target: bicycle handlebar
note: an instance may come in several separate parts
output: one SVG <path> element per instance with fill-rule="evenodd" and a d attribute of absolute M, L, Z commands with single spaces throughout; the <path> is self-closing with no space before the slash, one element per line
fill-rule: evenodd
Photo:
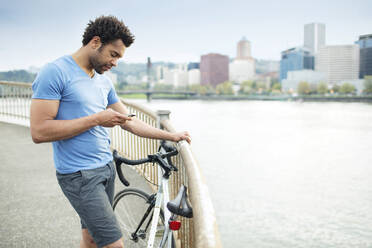
<path fill-rule="evenodd" d="M 125 186 L 129 186 L 130 185 L 129 181 L 125 178 L 121 169 L 121 165 L 122 163 L 133 166 L 150 162 L 155 162 L 159 164 L 165 171 L 167 175 L 169 174 L 171 170 L 178 171 L 178 170 L 172 163 L 170 159 L 170 157 L 174 156 L 178 154 L 178 152 L 175 148 L 169 149 L 169 147 L 166 148 L 167 152 L 166 153 L 162 153 L 158 152 L 158 153 L 152 155 L 148 155 L 148 158 L 141 159 L 137 160 L 132 160 L 122 157 L 118 154 L 116 150 L 113 151 L 113 157 L 116 165 L 116 169 L 120 180 Z M 163 159 L 167 158 L 168 163 Z"/>
<path fill-rule="evenodd" d="M 122 157 L 119 155 L 118 154 L 116 150 L 114 150 L 113 153 L 114 159 L 115 161 L 119 161 L 120 163 L 124 163 L 130 165 L 137 165 L 149 162 L 151 162 L 150 158 L 141 159 L 137 160 L 130 160 L 126 158 Z"/>
<path fill-rule="evenodd" d="M 130 165 L 136 165 L 145 163 L 150 162 L 149 158 L 137 160 L 130 160 L 123 157 L 119 156 L 116 150 L 113 151 L 113 156 L 116 166 L 116 170 L 121 181 L 125 186 L 129 186 L 130 185 L 129 181 L 125 178 L 121 169 L 121 164 L 124 163 Z"/>

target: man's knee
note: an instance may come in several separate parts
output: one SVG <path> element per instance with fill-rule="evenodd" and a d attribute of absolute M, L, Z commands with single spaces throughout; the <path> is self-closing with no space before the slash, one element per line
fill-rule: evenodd
<path fill-rule="evenodd" d="M 103 247 L 105 248 L 124 248 L 124 246 L 122 238 L 118 240 L 117 241 L 106 246 Z"/>
<path fill-rule="evenodd" d="M 82 243 L 81 247 L 92 248 L 97 248 L 97 246 L 94 241 L 92 237 L 89 233 L 87 229 L 82 229 Z"/>

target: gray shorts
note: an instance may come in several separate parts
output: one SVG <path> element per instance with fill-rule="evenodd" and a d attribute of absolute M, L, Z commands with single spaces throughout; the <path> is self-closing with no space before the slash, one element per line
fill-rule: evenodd
<path fill-rule="evenodd" d="M 98 247 L 101 247 L 112 243 L 118 240 L 122 237 L 122 233 L 112 207 L 114 192 L 114 188 L 115 170 L 114 163 L 111 162 L 106 165 L 99 168 L 87 170 L 82 170 L 74 173 L 64 174 L 56 173 L 59 184 L 63 192 L 70 202 L 73 207 L 80 217 L 82 228 L 87 228 L 89 233 L 93 238 Z"/>

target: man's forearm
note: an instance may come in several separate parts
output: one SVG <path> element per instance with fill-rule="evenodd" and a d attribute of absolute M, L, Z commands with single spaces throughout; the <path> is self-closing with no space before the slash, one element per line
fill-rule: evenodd
<path fill-rule="evenodd" d="M 76 119 L 70 120 L 46 120 L 39 124 L 32 126 L 32 137 L 34 142 L 37 143 L 48 142 L 66 139 L 71 138 L 97 125 L 98 124 L 93 114 L 92 116 L 88 116 Z"/>
<path fill-rule="evenodd" d="M 155 139 L 161 139 L 174 141 L 174 136 L 169 132 L 156 128 L 153 127 L 147 124 L 136 118 L 135 119 L 134 117 L 132 121 L 128 122 L 121 126 L 124 129 L 132 133 L 141 137 Z"/>

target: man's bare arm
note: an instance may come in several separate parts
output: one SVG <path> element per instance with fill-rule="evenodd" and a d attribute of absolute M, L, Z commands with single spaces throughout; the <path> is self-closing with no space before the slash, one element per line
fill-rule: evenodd
<path fill-rule="evenodd" d="M 168 140 L 172 141 L 177 142 L 181 140 L 186 140 L 189 144 L 191 141 L 190 135 L 186 132 L 171 133 L 151 126 L 140 120 L 134 117 L 133 116 L 132 121 L 125 122 L 121 127 L 126 130 L 141 137 L 156 139 Z M 119 101 L 117 103 L 107 106 L 117 112 L 127 115 L 130 114 L 124 104 Z"/>
<path fill-rule="evenodd" d="M 126 121 L 132 119 L 110 109 L 88 116 L 71 120 L 54 120 L 58 112 L 59 104 L 59 100 L 50 100 L 32 99 L 30 114 L 30 125 L 32 138 L 35 143 L 49 142 L 71 138 L 95 126 L 99 125 L 107 127 L 111 127 L 117 125 L 123 125 Z"/>

